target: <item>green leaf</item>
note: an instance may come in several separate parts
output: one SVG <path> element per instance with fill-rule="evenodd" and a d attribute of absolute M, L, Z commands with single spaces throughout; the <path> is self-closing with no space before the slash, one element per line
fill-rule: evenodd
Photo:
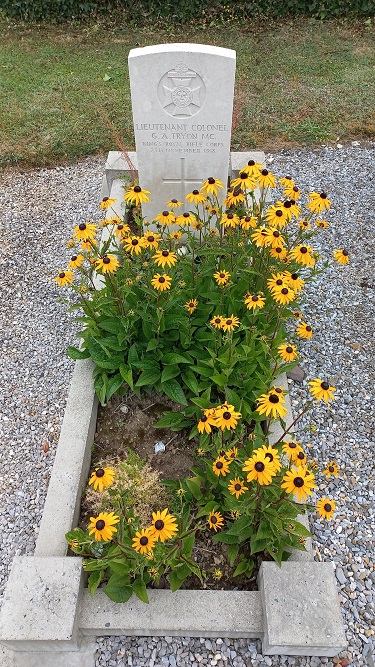
<path fill-rule="evenodd" d="M 113 574 L 110 578 L 107 584 L 103 589 L 105 593 L 112 601 L 120 603 L 125 602 L 129 600 L 133 593 L 133 589 L 129 584 L 129 576 L 120 576 L 117 574 Z"/>
<path fill-rule="evenodd" d="M 237 567 L 232 576 L 235 577 L 240 575 L 247 571 L 248 567 L 248 562 L 246 559 L 241 561 L 240 562 L 237 566 Z"/>
<path fill-rule="evenodd" d="M 162 374 L 161 378 L 161 382 L 164 382 L 177 376 L 180 375 L 180 370 L 178 366 L 176 365 L 169 365 L 164 368 Z"/>
<path fill-rule="evenodd" d="M 160 378 L 160 370 L 152 369 L 145 369 L 141 374 L 135 386 L 139 387 L 147 385 L 151 385 L 152 386 L 156 384 Z"/>
<path fill-rule="evenodd" d="M 143 579 L 144 578 L 138 577 L 133 583 L 133 591 L 138 598 L 142 601 L 148 604 L 149 601 L 146 588 L 146 585 Z"/>
<path fill-rule="evenodd" d="M 131 366 L 132 367 L 135 362 L 139 360 L 138 349 L 137 351 L 137 346 L 134 342 L 129 349 L 128 354 L 128 360 L 129 366 Z"/>
<path fill-rule="evenodd" d="M 87 349 L 85 350 L 81 350 L 77 348 L 72 346 L 68 346 L 67 350 L 66 350 L 69 357 L 75 360 L 82 360 L 90 357 L 90 353 Z"/>
<path fill-rule="evenodd" d="M 82 529 L 78 528 L 76 528 L 71 531 L 65 534 L 65 538 L 68 543 L 69 543 L 73 540 L 77 540 L 78 542 L 87 541 L 88 537 L 87 533 L 85 533 Z"/>
<path fill-rule="evenodd" d="M 182 379 L 185 384 L 195 396 L 197 396 L 199 392 L 197 380 L 193 372 L 188 371 L 188 372 L 181 375 Z"/>
<path fill-rule="evenodd" d="M 123 327 L 120 320 L 111 318 L 111 319 L 100 320 L 98 323 L 99 328 L 104 330 L 105 331 L 116 334 L 120 333 L 123 331 Z"/>
<path fill-rule="evenodd" d="M 172 571 L 168 576 L 169 584 L 170 582 L 171 591 L 174 592 L 178 590 L 181 586 L 184 580 L 185 579 L 180 580 L 175 571 Z"/>
<path fill-rule="evenodd" d="M 129 386 L 133 391 L 133 376 L 132 369 L 124 365 L 126 364 L 122 364 L 119 366 L 119 370 L 123 379 Z"/>
<path fill-rule="evenodd" d="M 229 562 L 232 567 L 238 555 L 239 548 L 238 544 L 232 544 L 228 546 L 228 551 L 227 553 Z"/>
<path fill-rule="evenodd" d="M 292 534 L 295 534 L 302 537 L 311 537 L 311 535 L 310 531 L 306 529 L 304 525 L 297 521 L 291 521 L 291 522 L 287 524 L 284 521 L 283 527 L 286 531 Z M 291 526 L 295 526 L 292 529 Z"/>
<path fill-rule="evenodd" d="M 172 379 L 162 383 L 162 389 L 165 394 L 175 402 L 183 405 L 187 405 L 188 403 L 186 399 L 185 395 L 180 385 L 175 379 Z"/>
<path fill-rule="evenodd" d="M 195 482 L 190 479 L 186 479 L 185 481 L 188 488 L 196 500 L 200 501 L 203 498 L 202 493 L 199 486 Z"/>
<path fill-rule="evenodd" d="M 88 585 L 89 591 L 91 596 L 93 596 L 96 590 L 101 582 L 103 574 L 103 569 L 97 571 L 95 571 L 91 573 L 88 579 Z"/>
<path fill-rule="evenodd" d="M 107 388 L 106 393 L 106 400 L 108 401 L 115 392 L 123 385 L 124 381 L 122 376 L 121 373 L 117 373 L 116 375 L 108 380 Z"/>
<path fill-rule="evenodd" d="M 199 518 L 203 516 L 208 515 L 210 512 L 215 511 L 219 504 L 215 501 L 208 501 L 205 506 L 201 508 L 197 514 L 197 518 Z"/>
<path fill-rule="evenodd" d="M 154 426 L 154 428 L 169 428 L 173 426 L 176 426 L 180 424 L 180 422 L 184 420 L 184 415 L 180 413 L 174 412 L 165 412 L 162 417 Z"/>
<path fill-rule="evenodd" d="M 190 558 L 192 553 L 193 548 L 195 541 L 195 536 L 194 532 L 183 539 L 182 540 L 182 553 L 186 558 Z"/>
<path fill-rule="evenodd" d="M 163 356 L 162 359 L 162 363 L 165 365 L 177 364 L 182 363 L 187 363 L 191 364 L 192 362 L 191 358 L 188 358 L 181 355 L 177 353 L 169 353 Z"/>
<path fill-rule="evenodd" d="M 238 537 L 234 535 L 231 535 L 227 533 L 218 533 L 214 535 L 213 534 L 212 539 L 213 541 L 222 542 L 226 544 L 237 544 L 238 542 Z"/>
<path fill-rule="evenodd" d="M 152 339 L 150 340 L 149 341 L 146 350 L 146 352 L 155 350 L 159 345 L 160 344 L 158 340 L 156 339 Z"/>

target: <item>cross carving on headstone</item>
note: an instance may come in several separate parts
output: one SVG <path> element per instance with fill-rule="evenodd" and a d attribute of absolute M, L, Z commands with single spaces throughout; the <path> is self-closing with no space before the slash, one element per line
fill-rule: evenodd
<path fill-rule="evenodd" d="M 175 178 L 162 178 L 163 183 L 168 184 L 173 184 L 180 185 L 180 201 L 185 203 L 185 197 L 187 193 L 186 188 L 187 185 L 191 186 L 192 185 L 200 186 L 202 182 L 202 178 L 198 177 L 195 179 L 190 179 L 186 178 L 185 173 L 185 162 L 186 158 L 182 157 L 180 159 L 180 176 Z"/>

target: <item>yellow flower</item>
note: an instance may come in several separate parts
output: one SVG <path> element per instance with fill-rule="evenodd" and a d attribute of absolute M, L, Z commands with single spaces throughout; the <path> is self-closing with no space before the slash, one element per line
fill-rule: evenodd
<path fill-rule="evenodd" d="M 97 232 L 97 226 L 91 223 L 81 223 L 74 228 L 73 233 L 73 237 L 79 242 L 87 242 L 94 239 Z"/>
<path fill-rule="evenodd" d="M 306 466 L 307 464 L 307 458 L 305 453 L 302 448 L 297 451 L 294 451 L 291 456 L 291 459 L 294 465 L 298 468 L 302 466 Z"/>
<path fill-rule="evenodd" d="M 298 356 L 298 354 L 295 346 L 287 343 L 283 344 L 278 347 L 278 353 L 281 358 L 286 362 L 291 362 L 295 360 Z"/>
<path fill-rule="evenodd" d="M 215 327 L 221 329 L 225 320 L 222 316 L 218 315 L 215 315 L 210 321 L 211 324 Z"/>
<path fill-rule="evenodd" d="M 257 176 L 259 171 L 263 169 L 263 165 L 260 163 L 258 163 L 251 159 L 251 160 L 248 161 L 247 165 L 242 168 L 241 171 L 246 173 L 251 176 L 255 177 Z"/>
<path fill-rule="evenodd" d="M 244 302 L 249 310 L 253 309 L 254 311 L 257 309 L 262 309 L 265 305 L 265 299 L 262 295 L 258 294 L 260 295 L 246 295 Z"/>
<path fill-rule="evenodd" d="M 173 267 L 177 262 L 177 257 L 175 252 L 165 249 L 159 250 L 152 256 L 154 261 L 157 266 L 161 266 L 163 269 L 165 266 L 169 267 Z"/>
<path fill-rule="evenodd" d="M 322 220 L 318 218 L 315 222 L 316 226 L 322 229 L 327 229 L 329 226 L 328 222 L 326 220 Z"/>
<path fill-rule="evenodd" d="M 120 518 L 113 513 L 114 512 L 108 513 L 100 512 L 97 517 L 90 517 L 89 531 L 89 535 L 94 534 L 94 539 L 97 541 L 108 541 L 112 540 L 113 534 L 118 530 L 113 526 L 120 521 Z"/>
<path fill-rule="evenodd" d="M 331 519 L 336 508 L 335 501 L 330 499 L 326 497 L 322 497 L 324 498 L 319 499 L 316 504 L 316 508 L 320 516 L 327 519 Z"/>
<path fill-rule="evenodd" d="M 149 527 L 136 532 L 135 536 L 133 539 L 132 544 L 132 548 L 144 555 L 148 554 L 155 547 L 156 537 L 154 536 L 150 527 Z"/>
<path fill-rule="evenodd" d="M 293 459 L 295 453 L 301 450 L 302 450 L 302 448 L 300 444 L 295 441 L 287 441 L 283 443 L 282 448 L 283 453 L 287 455 L 289 459 Z"/>
<path fill-rule="evenodd" d="M 257 229 L 251 236 L 252 241 L 259 247 L 266 247 L 268 244 L 268 228 L 264 227 Z"/>
<path fill-rule="evenodd" d="M 252 457 L 248 459 L 244 462 L 243 471 L 248 472 L 247 479 L 248 482 L 255 480 L 262 486 L 271 484 L 273 475 L 275 475 L 274 468 L 268 457 L 267 459 L 263 450 L 257 450 Z"/>
<path fill-rule="evenodd" d="M 295 300 L 295 292 L 288 287 L 284 286 L 285 287 L 274 289 L 272 292 L 273 299 L 278 303 L 282 305 L 286 305 L 290 303 Z"/>
<path fill-rule="evenodd" d="M 107 273 L 111 273 L 115 272 L 120 265 L 117 259 L 114 255 L 110 254 L 109 255 L 105 255 L 101 258 L 96 261 L 96 269 L 101 271 L 103 274 Z"/>
<path fill-rule="evenodd" d="M 212 576 L 214 580 L 220 580 L 222 578 L 223 574 L 223 572 L 219 569 L 214 569 Z"/>
<path fill-rule="evenodd" d="M 285 243 L 285 241 L 283 237 L 278 229 L 273 227 L 269 227 L 268 229 L 267 227 L 267 245 L 272 247 L 273 248 L 283 247 Z"/>
<path fill-rule="evenodd" d="M 270 256 L 274 259 L 285 260 L 287 257 L 287 250 L 285 247 L 279 246 L 277 247 L 271 247 L 269 250 Z"/>
<path fill-rule="evenodd" d="M 304 280 L 300 278 L 298 273 L 294 273 L 292 274 L 288 271 L 283 272 L 285 273 L 286 280 L 289 286 L 296 292 L 302 291 L 304 284 L 305 286 L 305 282 Z"/>
<path fill-rule="evenodd" d="M 269 445 L 264 445 L 259 449 L 254 451 L 253 455 L 258 451 L 263 451 L 265 457 L 270 463 L 273 467 L 275 475 L 282 469 L 282 466 L 277 449 L 276 449 Z"/>
<path fill-rule="evenodd" d="M 335 388 L 330 386 L 328 382 L 322 381 L 318 377 L 309 382 L 310 389 L 311 395 L 319 401 L 323 399 L 326 403 L 330 400 L 334 400 L 334 394 Z"/>
<path fill-rule="evenodd" d="M 197 190 L 193 190 L 191 193 L 187 194 L 185 198 L 189 203 L 194 203 L 192 204 L 198 205 L 207 201 L 207 198 Z"/>
<path fill-rule="evenodd" d="M 289 184 L 284 187 L 284 191 L 283 193 L 286 198 L 296 201 L 300 198 L 301 194 L 301 193 L 298 187 L 293 183 L 294 184 Z"/>
<path fill-rule="evenodd" d="M 314 266 L 316 262 L 315 258 L 312 256 L 313 250 L 309 245 L 299 244 L 293 249 L 289 252 L 289 257 L 299 263 L 305 266 Z"/>
<path fill-rule="evenodd" d="M 229 212 L 223 214 L 219 223 L 224 225 L 224 227 L 229 228 L 227 227 L 234 228 L 240 225 L 240 220 L 237 214 Z"/>
<path fill-rule="evenodd" d="M 159 223 L 163 225 L 168 225 L 168 226 L 175 223 L 176 217 L 172 211 L 164 210 L 164 211 L 160 213 L 155 217 L 154 221 Z"/>
<path fill-rule="evenodd" d="M 176 199 L 172 199 L 167 202 L 167 206 L 168 206 L 173 210 L 176 208 L 182 207 L 183 205 L 184 204 Z"/>
<path fill-rule="evenodd" d="M 225 450 L 225 455 L 227 459 L 231 460 L 235 460 L 237 457 L 238 453 L 238 449 L 237 447 L 233 447 L 226 451 Z"/>
<path fill-rule="evenodd" d="M 309 221 L 304 219 L 302 220 L 300 220 L 298 224 L 299 228 L 303 230 L 307 230 L 311 229 L 311 225 Z"/>
<path fill-rule="evenodd" d="M 244 482 L 239 479 L 238 477 L 232 480 L 231 480 L 228 486 L 228 489 L 231 494 L 231 495 L 235 495 L 237 500 L 240 496 L 240 495 L 244 494 L 247 489 L 248 491 L 248 487 L 245 486 Z"/>
<path fill-rule="evenodd" d="M 256 227 L 257 222 L 257 218 L 254 216 L 245 216 L 240 219 L 240 223 L 241 229 L 245 230 L 246 231 L 252 228 Z"/>
<path fill-rule="evenodd" d="M 169 235 L 168 238 L 174 240 L 178 240 L 182 238 L 182 232 L 180 231 L 174 230 L 176 231 L 172 231 Z"/>
<path fill-rule="evenodd" d="M 285 226 L 290 218 L 289 214 L 283 205 L 281 203 L 280 205 L 276 204 L 277 205 L 270 206 L 266 212 L 265 216 L 266 222 L 274 227 L 281 228 Z"/>
<path fill-rule="evenodd" d="M 130 229 L 129 225 L 119 222 L 115 227 L 114 231 L 116 236 L 120 238 L 121 239 L 125 238 L 129 235 L 131 230 Z"/>
<path fill-rule="evenodd" d="M 184 307 L 188 310 L 189 314 L 191 314 L 196 310 L 198 303 L 199 302 L 195 299 L 191 299 L 193 300 L 189 300 L 186 304 L 185 302 Z"/>
<path fill-rule="evenodd" d="M 213 463 L 212 468 L 213 472 L 219 477 L 220 476 L 224 476 L 224 477 L 230 472 L 229 468 L 230 464 L 230 462 L 223 457 L 219 456 Z"/>
<path fill-rule="evenodd" d="M 116 203 L 116 199 L 105 197 L 104 197 L 101 202 L 99 206 L 101 210 L 103 210 L 107 209 Z"/>
<path fill-rule="evenodd" d="M 231 275 L 230 273 L 224 270 L 220 270 L 214 274 L 213 275 L 218 285 L 222 285 L 222 286 L 226 285 Z"/>
<path fill-rule="evenodd" d="M 148 248 L 151 248 L 157 250 L 159 242 L 161 241 L 161 237 L 160 234 L 159 234 L 151 232 L 147 233 L 142 237 L 144 241 L 144 246 Z"/>
<path fill-rule="evenodd" d="M 296 330 L 296 334 L 302 338 L 307 339 L 311 339 L 313 334 L 313 331 L 311 325 L 310 325 L 305 322 L 300 322 L 297 327 Z"/>
<path fill-rule="evenodd" d="M 171 288 L 171 284 L 172 278 L 166 274 L 162 274 L 156 273 L 151 281 L 151 283 L 156 290 L 163 291 L 168 290 Z"/>
<path fill-rule="evenodd" d="M 233 406 L 227 403 L 225 403 L 216 409 L 215 418 L 215 425 L 223 431 L 226 429 L 235 429 L 239 420 L 242 416 L 240 412 L 236 412 Z"/>
<path fill-rule="evenodd" d="M 68 268 L 73 269 L 79 268 L 82 264 L 84 261 L 84 256 L 80 254 L 78 255 L 76 255 L 72 256 L 68 264 Z"/>
<path fill-rule="evenodd" d="M 101 493 L 105 488 L 109 488 L 113 484 L 115 473 L 111 468 L 105 467 L 100 467 L 95 469 L 91 475 L 89 482 L 89 485 L 93 484 L 94 490 L 99 490 Z"/>
<path fill-rule="evenodd" d="M 212 195 L 217 196 L 218 192 L 219 189 L 223 189 L 223 185 L 221 181 L 212 177 L 211 177 L 204 181 L 201 191 L 208 195 Z"/>
<path fill-rule="evenodd" d="M 127 204 L 132 204 L 138 206 L 143 202 L 148 202 L 151 200 L 148 196 L 151 192 L 147 190 L 142 190 L 142 188 L 138 185 L 130 187 L 125 193 L 124 198 Z"/>
<path fill-rule="evenodd" d="M 229 208 L 245 201 L 245 197 L 241 190 L 238 188 L 233 191 L 228 191 L 225 199 L 223 203 L 223 205 Z"/>
<path fill-rule="evenodd" d="M 176 518 L 172 515 L 168 513 L 168 507 L 165 510 L 152 513 L 152 523 L 150 528 L 155 539 L 164 542 L 167 540 L 172 538 L 174 534 L 178 532 L 178 526 L 176 523 Z"/>
<path fill-rule="evenodd" d="M 234 179 L 231 183 L 231 187 L 236 188 L 247 189 L 253 191 L 257 188 L 257 181 L 255 177 L 250 175 L 245 171 L 241 171 L 238 178 Z"/>
<path fill-rule="evenodd" d="M 334 260 L 338 262 L 338 263 L 342 265 L 350 263 L 349 262 L 349 254 L 347 250 L 345 250 L 335 249 L 334 254 Z"/>
<path fill-rule="evenodd" d="M 324 192 L 320 193 L 320 194 L 316 192 L 312 192 L 309 196 L 309 202 L 306 207 L 312 212 L 318 214 L 325 210 L 330 210 L 332 202 L 327 198 L 327 194 Z"/>
<path fill-rule="evenodd" d="M 227 318 L 223 318 L 223 322 L 222 327 L 224 331 L 233 331 L 235 326 L 236 327 L 240 325 L 239 319 L 232 314 L 231 317 Z"/>
<path fill-rule="evenodd" d="M 179 225 L 180 226 L 187 226 L 195 224 L 196 220 L 196 218 L 193 214 L 188 212 L 184 212 L 183 214 L 179 215 L 176 219 L 175 223 Z"/>
<path fill-rule="evenodd" d="M 219 512 L 212 512 L 209 514 L 208 521 L 209 527 L 214 529 L 215 532 L 224 525 L 224 520 L 222 514 Z"/>
<path fill-rule="evenodd" d="M 260 415 L 265 414 L 266 417 L 271 416 L 276 420 L 279 415 L 283 420 L 287 412 L 287 410 L 284 405 L 285 401 L 283 390 L 279 387 L 275 387 L 267 393 L 260 396 L 257 401 L 258 405 L 256 410 Z"/>
<path fill-rule="evenodd" d="M 257 176 L 257 180 L 261 188 L 268 188 L 266 187 L 275 188 L 276 186 L 276 179 L 274 175 L 266 169 L 263 169 L 258 172 Z"/>
<path fill-rule="evenodd" d="M 327 466 L 326 469 L 323 470 L 323 474 L 327 476 L 328 480 L 331 476 L 338 476 L 339 472 L 339 468 L 337 464 L 333 461 L 330 461 Z"/>
<path fill-rule="evenodd" d="M 126 252 L 137 255 L 140 254 L 145 247 L 145 242 L 143 237 L 132 236 L 124 240 L 124 247 L 126 251 Z"/>
<path fill-rule="evenodd" d="M 74 278 L 74 274 L 73 271 L 67 270 L 65 271 L 59 270 L 58 274 L 53 280 L 57 282 L 59 287 L 60 287 L 73 284 L 72 283 Z"/>
<path fill-rule="evenodd" d="M 312 495 L 312 489 L 317 487 L 314 483 L 314 475 L 306 468 L 301 467 L 297 469 L 293 469 L 286 472 L 281 487 L 286 489 L 286 493 L 297 494 L 298 502 L 306 501 L 307 497 Z"/>
<path fill-rule="evenodd" d="M 286 177 L 279 178 L 278 181 L 282 186 L 287 187 L 289 186 L 290 187 L 294 185 L 295 185 L 295 183 L 293 179 L 289 176 L 284 176 Z"/>

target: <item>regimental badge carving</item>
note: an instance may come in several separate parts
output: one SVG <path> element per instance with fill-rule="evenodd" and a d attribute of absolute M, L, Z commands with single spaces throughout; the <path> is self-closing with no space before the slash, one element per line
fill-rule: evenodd
<path fill-rule="evenodd" d="M 164 111 L 175 118 L 184 119 L 193 116 L 199 112 L 204 103 L 206 95 L 205 85 L 201 77 L 194 71 L 187 67 L 185 63 L 181 62 L 176 65 L 174 69 L 168 71 L 161 79 L 158 86 L 158 99 Z"/>

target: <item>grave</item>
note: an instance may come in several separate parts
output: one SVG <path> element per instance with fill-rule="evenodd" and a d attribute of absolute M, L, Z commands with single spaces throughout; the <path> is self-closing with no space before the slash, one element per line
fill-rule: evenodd
<path fill-rule="evenodd" d="M 179 214 L 190 209 L 185 197 L 188 193 L 201 187 L 203 181 L 210 177 L 220 180 L 224 186 L 219 195 L 220 202 L 224 198 L 228 178 L 236 55 L 233 50 L 218 47 L 193 44 L 167 44 L 130 50 L 129 56 L 129 69 L 139 181 L 141 188 L 151 191 L 151 201 L 142 205 L 143 214 L 150 222 L 165 208 L 168 200 L 176 198 L 184 203 L 184 208 L 179 209 Z"/>

